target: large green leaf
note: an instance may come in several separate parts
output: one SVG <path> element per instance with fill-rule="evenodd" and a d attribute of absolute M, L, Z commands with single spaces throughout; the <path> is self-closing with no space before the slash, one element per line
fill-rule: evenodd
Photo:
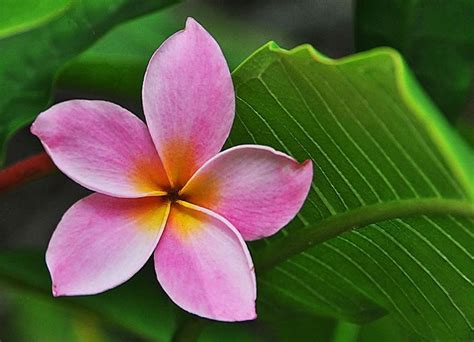
<path fill-rule="evenodd" d="M 472 154 L 418 87 L 397 52 L 388 48 L 375 50 L 338 60 L 330 60 L 306 45 L 287 52 L 271 42 L 246 60 L 233 74 L 237 98 L 237 116 L 230 138 L 232 144 L 256 143 L 269 145 L 286 152 L 300 160 L 311 158 L 314 163 L 314 179 L 311 191 L 304 208 L 292 224 L 276 236 L 253 245 L 259 284 L 259 300 L 345 319 L 354 322 L 365 322 L 388 313 L 407 331 L 416 336 L 433 339 L 468 338 L 474 323 L 472 249 L 474 245 L 473 167 Z"/>
<path fill-rule="evenodd" d="M 137 2 L 130 0 L 74 0 L 59 14 L 45 20 L 43 11 L 31 12 L 23 21 L 26 31 L 16 31 L 14 22 L 11 29 L 3 27 L 1 32 L 9 32 L 0 41 L 0 50 L 2 54 L 0 61 L 0 125 L 0 164 L 3 158 L 6 141 L 13 133 L 30 122 L 38 113 L 46 107 L 49 101 L 53 80 L 59 69 L 71 58 L 83 51 L 111 27 L 130 18 L 161 8 L 176 0 L 149 0 Z M 8 2 L 0 2 L 0 13 L 10 13 Z M 26 1 L 22 6 L 29 7 L 33 11 L 32 1 Z M 32 13 L 39 15 L 34 17 Z"/>
<path fill-rule="evenodd" d="M 454 119 L 460 114 L 468 96 L 474 73 L 474 1 L 468 0 L 435 1 L 431 0 L 391 0 L 387 1 L 373 0 L 357 0 L 356 5 L 356 44 L 359 51 L 379 46 L 389 46 L 398 49 L 405 57 L 416 75 L 429 94 L 440 107 L 444 113 Z"/>

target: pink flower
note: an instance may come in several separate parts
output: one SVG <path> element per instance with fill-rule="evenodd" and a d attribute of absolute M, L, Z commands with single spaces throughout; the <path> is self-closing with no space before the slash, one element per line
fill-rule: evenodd
<path fill-rule="evenodd" d="M 176 33 L 163 43 L 150 60 L 143 83 L 143 106 L 148 126 L 127 110 L 110 102 L 77 100 L 60 103 L 41 113 L 32 126 L 32 133 L 38 137 L 56 165 L 74 181 L 96 192 L 77 202 L 65 213 L 51 239 L 45 258 L 53 281 L 54 296 L 96 294 L 117 286 L 132 277 L 153 254 L 158 281 L 174 302 L 185 310 L 204 317 L 226 321 L 255 319 L 256 282 L 252 260 L 244 240 L 254 240 L 272 235 L 288 223 L 300 209 L 308 193 L 312 178 L 312 163 L 308 161 L 300 164 L 292 158 L 269 147 L 256 145 L 243 145 L 219 152 L 228 136 L 234 118 L 235 100 L 231 77 L 223 55 L 216 41 L 195 20 L 188 18 L 185 30 Z"/>

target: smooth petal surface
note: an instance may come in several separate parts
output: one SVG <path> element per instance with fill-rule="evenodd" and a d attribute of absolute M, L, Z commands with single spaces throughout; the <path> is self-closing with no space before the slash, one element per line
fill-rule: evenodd
<path fill-rule="evenodd" d="M 265 146 L 251 145 L 242 145 L 223 151 L 205 164 L 202 168 L 198 170 L 181 192 L 183 198 L 189 202 L 209 209 L 223 216 L 235 226 L 246 240 L 254 240 L 274 234 L 291 220 L 299 211 L 308 193 L 312 179 L 312 164 L 310 160 L 300 164 L 291 157 Z"/>
<path fill-rule="evenodd" d="M 178 204 L 172 207 L 166 228 L 154 254 L 155 266 L 158 280 L 171 299 L 183 309 L 203 317 L 225 321 L 237 321 L 254 319 L 256 317 L 255 308 L 256 290 L 254 269 L 248 250 L 241 236 L 229 222 L 206 210 L 202 211 Z"/>
<path fill-rule="evenodd" d="M 125 109 L 112 103 L 103 101 L 73 100 L 57 104 L 39 115 L 31 129 L 32 133 L 38 136 L 47 152 L 61 171 L 80 184 L 94 191 L 117 197 L 140 197 L 159 194 L 169 185 L 160 160 L 145 124 L 137 117 Z"/>
<path fill-rule="evenodd" d="M 138 271 L 146 262 L 153 252 L 160 237 L 169 212 L 169 204 L 157 197 L 134 199 L 127 199 L 115 198 L 100 194 L 92 194 L 76 203 L 66 212 L 54 233 L 49 244 L 45 259 L 53 281 L 53 292 L 54 296 L 67 295 L 84 295 L 98 293 L 114 287 L 126 281 Z"/>
<path fill-rule="evenodd" d="M 235 102 L 232 82 L 229 70 L 224 57 L 216 41 L 193 18 L 188 18 L 185 30 L 176 33 L 163 43 L 150 60 L 146 73 L 143 86 L 143 102 L 146 119 L 155 144 L 171 182 L 176 187 L 181 187 L 203 163 L 220 151 L 229 133 L 234 118 Z"/>

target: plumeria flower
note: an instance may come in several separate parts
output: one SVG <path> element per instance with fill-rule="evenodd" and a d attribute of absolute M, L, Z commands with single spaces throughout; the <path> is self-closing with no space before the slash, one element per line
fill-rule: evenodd
<path fill-rule="evenodd" d="M 168 38 L 151 58 L 145 75 L 143 87 L 143 106 L 148 127 L 137 117 L 118 105 L 103 101 L 75 100 L 60 103 L 40 114 L 31 128 L 59 169 L 79 184 L 95 192 L 74 204 L 63 216 L 51 239 L 46 254 L 46 262 L 52 278 L 54 296 L 96 294 L 124 283 L 143 267 L 153 253 L 157 280 L 172 300 L 183 309 L 203 317 L 226 321 L 255 319 L 256 282 L 252 260 L 244 240 L 255 240 L 275 234 L 292 219 L 300 209 L 308 193 L 312 177 L 312 163 L 308 161 L 300 164 L 292 158 L 269 147 L 257 145 L 241 145 L 219 152 L 229 134 L 234 116 L 235 104 L 234 91 L 228 66 L 216 41 L 195 20 L 188 18 L 185 29 Z"/>

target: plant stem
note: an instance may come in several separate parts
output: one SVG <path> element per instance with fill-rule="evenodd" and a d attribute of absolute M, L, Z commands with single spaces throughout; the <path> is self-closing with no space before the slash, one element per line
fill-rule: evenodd
<path fill-rule="evenodd" d="M 474 204 L 463 200 L 435 198 L 419 198 L 415 199 L 406 199 L 374 204 L 369 205 L 334 215 L 322 220 L 315 224 L 306 227 L 295 232 L 286 238 L 276 241 L 254 254 L 254 262 L 256 267 L 260 273 L 270 269 L 277 264 L 311 247 L 324 242 L 346 232 L 359 228 L 362 228 L 374 223 L 391 219 L 430 214 L 435 215 L 442 215 L 447 214 L 474 217 Z"/>
<path fill-rule="evenodd" d="M 29 157 L 1 170 L 0 171 L 0 193 L 3 193 L 30 181 L 37 179 L 57 171 L 57 169 L 48 155 L 44 152 Z"/>

